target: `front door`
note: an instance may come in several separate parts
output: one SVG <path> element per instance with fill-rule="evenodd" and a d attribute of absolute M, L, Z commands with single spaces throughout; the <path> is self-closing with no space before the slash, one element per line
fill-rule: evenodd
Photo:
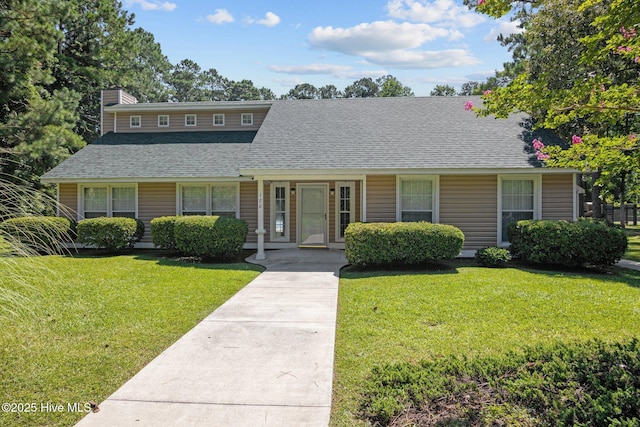
<path fill-rule="evenodd" d="M 304 247 L 326 247 L 328 242 L 328 210 L 327 185 L 317 184 L 301 184 L 299 187 L 298 209 L 299 215 L 299 246 Z"/>

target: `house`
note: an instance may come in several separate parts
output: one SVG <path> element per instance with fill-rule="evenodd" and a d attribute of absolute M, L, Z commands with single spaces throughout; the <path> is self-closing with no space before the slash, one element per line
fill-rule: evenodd
<path fill-rule="evenodd" d="M 344 229 L 354 221 L 383 222 L 422 220 L 457 225 L 466 236 L 462 255 L 470 255 L 486 245 L 507 245 L 506 224 L 521 219 L 576 219 L 578 194 L 575 171 L 543 167 L 531 149 L 532 132 L 526 128 L 526 117 L 514 115 L 508 119 L 480 118 L 464 108 L 465 101 L 481 102 L 480 98 L 450 97 L 423 97 L 178 103 L 141 103 L 119 88 L 102 91 L 102 136 L 44 175 L 41 181 L 56 184 L 59 202 L 77 214 L 77 220 L 99 216 L 127 216 L 139 218 L 148 226 L 153 218 L 166 215 L 228 215 L 246 220 L 250 231 L 245 247 L 258 250 L 258 257 L 264 257 L 266 249 L 302 247 L 344 247 Z M 152 247 L 149 232 L 140 244 Z"/>

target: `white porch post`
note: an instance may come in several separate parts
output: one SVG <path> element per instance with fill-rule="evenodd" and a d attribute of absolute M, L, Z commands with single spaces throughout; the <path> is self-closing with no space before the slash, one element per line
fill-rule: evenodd
<path fill-rule="evenodd" d="M 257 235 L 257 249 L 256 260 L 262 260 L 266 259 L 264 248 L 264 237 L 266 232 L 264 224 L 264 183 L 263 179 L 258 179 L 258 229 L 255 231 Z"/>
<path fill-rule="evenodd" d="M 362 203 L 361 212 L 361 221 L 366 223 L 367 219 L 367 186 L 366 175 L 364 175 L 362 180 L 361 191 L 361 205 Z"/>

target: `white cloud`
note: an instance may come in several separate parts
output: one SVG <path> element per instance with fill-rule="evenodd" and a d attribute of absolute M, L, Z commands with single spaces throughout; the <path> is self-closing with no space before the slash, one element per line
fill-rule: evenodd
<path fill-rule="evenodd" d="M 310 44 L 315 47 L 355 55 L 364 55 L 370 52 L 391 51 L 395 50 L 416 48 L 427 42 L 440 38 L 456 35 L 447 29 L 434 27 L 427 24 L 398 23 L 394 21 L 377 21 L 372 23 L 363 23 L 353 27 L 347 28 L 319 27 L 314 28 L 309 37 Z"/>
<path fill-rule="evenodd" d="M 500 20 L 498 21 L 499 25 L 497 27 L 493 27 L 491 30 L 483 39 L 486 42 L 495 42 L 500 34 L 507 36 L 513 34 L 519 34 L 525 31 L 523 30 L 525 29 L 519 28 L 520 22 L 519 20 L 514 21 Z"/>
<path fill-rule="evenodd" d="M 484 17 L 471 11 L 466 6 L 459 6 L 455 4 L 454 0 L 389 0 L 386 6 L 389 16 L 399 19 L 426 23 L 443 24 L 449 26 L 469 28 L 486 21 Z"/>
<path fill-rule="evenodd" d="M 206 19 L 210 22 L 215 24 L 219 24 L 230 23 L 234 22 L 234 19 L 231 13 L 230 13 L 225 9 L 216 9 L 215 13 L 207 16 Z"/>
<path fill-rule="evenodd" d="M 278 25 L 281 20 L 279 16 L 271 12 L 267 12 L 264 19 L 257 19 L 250 17 L 245 18 L 244 22 L 248 24 L 256 24 L 263 25 L 268 27 L 272 27 Z"/>
<path fill-rule="evenodd" d="M 137 3 L 144 10 L 152 10 L 173 11 L 177 6 L 176 4 L 167 1 L 161 2 L 157 0 L 127 0 L 127 6 L 131 6 Z"/>
<path fill-rule="evenodd" d="M 267 12 L 264 19 L 257 21 L 258 24 L 263 25 L 270 27 L 274 26 L 279 24 L 281 20 L 279 16 L 271 12 Z"/>
<path fill-rule="evenodd" d="M 328 75 L 342 79 L 357 79 L 365 77 L 378 77 L 389 74 L 386 70 L 355 70 L 354 67 L 334 64 L 306 64 L 304 65 L 286 66 L 272 65 L 267 68 L 275 72 L 279 73 L 297 75 Z"/>
<path fill-rule="evenodd" d="M 451 50 L 432 51 L 398 50 L 390 52 L 381 52 L 371 53 L 365 56 L 368 61 L 372 63 L 402 69 L 427 69 L 447 67 L 456 67 L 480 64 L 480 60 L 476 58 L 466 50 L 458 49 L 449 49 Z"/>

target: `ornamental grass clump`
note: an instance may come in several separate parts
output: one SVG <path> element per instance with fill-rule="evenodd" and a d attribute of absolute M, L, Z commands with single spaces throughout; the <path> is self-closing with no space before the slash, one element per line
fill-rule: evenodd
<path fill-rule="evenodd" d="M 353 223 L 348 226 L 345 232 L 345 253 L 348 260 L 352 265 L 360 267 L 382 265 L 413 265 L 430 262 L 452 259 L 459 255 L 464 242 L 464 236 L 461 230 L 451 225 L 439 224 L 434 224 L 426 222 L 396 223 Z"/>

